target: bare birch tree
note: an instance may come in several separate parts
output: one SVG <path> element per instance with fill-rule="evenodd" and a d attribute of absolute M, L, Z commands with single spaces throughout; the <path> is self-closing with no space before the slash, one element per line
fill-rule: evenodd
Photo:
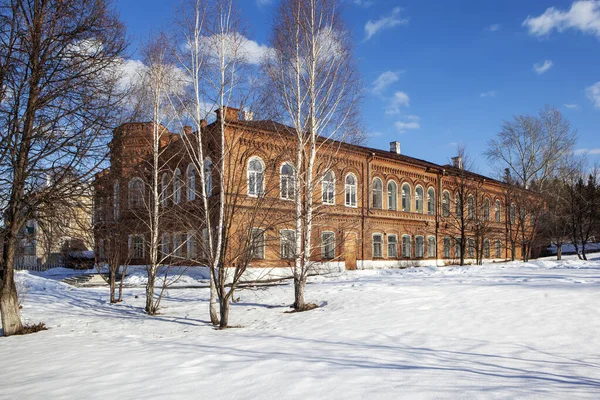
<path fill-rule="evenodd" d="M 272 45 L 275 55 L 264 65 L 270 80 L 272 101 L 281 105 L 283 118 L 293 129 L 295 148 L 295 245 L 293 270 L 295 291 L 294 309 L 300 311 L 308 308 L 305 302 L 305 290 L 307 277 L 312 268 L 311 258 L 314 246 L 312 242 L 315 201 L 315 188 L 318 181 L 315 170 L 320 155 L 328 151 L 335 153 L 335 146 L 354 132 L 360 87 L 357 72 L 353 60 L 349 33 L 342 24 L 340 12 L 340 2 L 336 0 L 282 0 L 276 15 L 272 36 Z"/>
<path fill-rule="evenodd" d="M 17 293 L 14 281 L 14 266 L 18 235 L 25 221 L 32 218 L 36 210 L 44 205 L 69 204 L 71 200 L 78 197 L 83 189 L 80 182 L 88 182 L 104 158 L 108 134 L 115 121 L 121 98 L 117 88 L 116 64 L 124 52 L 124 30 L 109 2 L 100 0 L 76 0 L 67 2 L 55 0 L 1 0 L 0 5 L 0 114 L 0 199 L 6 232 L 2 264 L 4 270 L 0 295 L 0 305 L 4 335 L 8 336 L 22 331 Z M 45 187 L 41 184 L 50 173 L 55 184 Z"/>
<path fill-rule="evenodd" d="M 536 200 L 545 192 L 547 182 L 554 178 L 567 158 L 571 156 L 577 135 L 569 123 L 557 109 L 547 106 L 536 116 L 518 115 L 511 121 L 505 122 L 496 138 L 489 142 L 486 157 L 501 171 L 506 170 L 505 176 L 509 176 L 514 189 L 509 190 L 506 206 L 510 217 L 507 221 L 507 230 L 512 246 L 512 258 L 514 259 L 517 246 L 521 246 L 524 260 L 528 259 L 537 229 L 537 223 L 542 209 Z"/>

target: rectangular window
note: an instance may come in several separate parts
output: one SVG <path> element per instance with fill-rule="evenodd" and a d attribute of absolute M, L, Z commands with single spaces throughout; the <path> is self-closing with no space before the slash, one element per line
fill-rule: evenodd
<path fill-rule="evenodd" d="M 210 254 L 208 230 L 207 228 L 203 228 L 201 232 L 201 254 L 204 259 L 208 259 Z"/>
<path fill-rule="evenodd" d="M 397 249 L 398 245 L 397 236 L 395 235 L 388 235 L 387 240 L 388 238 L 388 258 L 397 258 L 398 254 Z"/>
<path fill-rule="evenodd" d="M 335 232 L 322 232 L 322 259 L 331 259 L 335 258 Z"/>
<path fill-rule="evenodd" d="M 490 257 L 490 242 L 487 240 L 485 240 L 483 246 L 483 257 L 489 259 Z"/>
<path fill-rule="evenodd" d="M 295 254 L 296 236 L 296 232 L 293 230 L 280 230 L 280 255 L 281 259 L 293 259 Z"/>
<path fill-rule="evenodd" d="M 195 258 L 197 254 L 196 245 L 196 238 L 193 232 L 188 232 L 187 234 L 186 243 L 187 259 L 191 259 Z"/>
<path fill-rule="evenodd" d="M 470 258 L 474 258 L 475 256 L 475 243 L 473 239 L 468 239 L 468 243 L 467 241 L 468 247 L 468 257 Z"/>
<path fill-rule="evenodd" d="M 449 258 L 451 257 L 450 252 L 451 247 L 451 243 L 450 239 L 446 237 L 446 238 L 443 239 L 443 257 L 445 258 Z"/>
<path fill-rule="evenodd" d="M 161 236 L 161 255 L 164 257 L 168 256 L 170 251 L 170 238 L 168 233 L 163 233 Z"/>
<path fill-rule="evenodd" d="M 142 235 L 129 235 L 129 252 L 130 258 L 135 259 L 143 259 L 145 255 L 144 236 Z"/>
<path fill-rule="evenodd" d="M 184 246 L 183 239 L 183 235 L 179 233 L 175 233 L 174 235 L 173 233 L 173 252 L 176 257 L 183 257 L 183 250 Z"/>
<path fill-rule="evenodd" d="M 455 244 L 455 257 L 459 258 L 460 256 L 461 258 L 461 253 L 462 249 L 461 246 L 461 239 L 456 239 Z"/>
<path fill-rule="evenodd" d="M 417 236 L 415 239 L 416 244 L 415 255 L 416 258 L 423 258 L 424 256 L 424 237 L 422 236 Z"/>
<path fill-rule="evenodd" d="M 435 258 L 436 256 L 436 242 L 435 237 L 431 236 L 428 239 L 428 248 L 427 246 L 428 254 L 428 258 Z"/>
<path fill-rule="evenodd" d="M 497 240 L 495 246 L 496 259 L 497 258 L 502 258 L 502 244 L 500 240 Z"/>
<path fill-rule="evenodd" d="M 408 235 L 404 235 L 402 238 L 402 257 L 405 258 L 410 258 L 411 256 L 411 237 Z"/>
<path fill-rule="evenodd" d="M 252 228 L 251 254 L 252 259 L 265 259 L 265 230 L 260 228 Z"/>
<path fill-rule="evenodd" d="M 372 238 L 373 254 L 373 258 L 381 258 L 383 257 L 382 250 L 383 241 L 382 236 L 381 234 L 373 234 Z"/>

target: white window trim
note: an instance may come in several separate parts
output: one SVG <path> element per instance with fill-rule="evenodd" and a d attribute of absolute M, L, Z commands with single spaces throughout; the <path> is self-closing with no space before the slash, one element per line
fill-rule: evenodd
<path fill-rule="evenodd" d="M 247 172 L 246 176 L 247 180 L 247 196 L 252 197 L 258 198 L 265 193 L 265 166 L 264 162 L 261 157 L 256 156 L 252 156 L 248 161 L 246 167 Z M 259 193 L 250 193 L 250 172 L 256 173 L 256 171 L 250 171 L 249 167 L 251 162 L 256 160 L 259 161 L 262 167 L 262 179 L 260 191 Z"/>
<path fill-rule="evenodd" d="M 420 184 L 415 186 L 415 212 L 419 214 L 424 214 L 425 212 L 425 191 L 422 185 L 421 186 Z M 421 201 L 421 208 L 419 211 L 418 203 L 419 205 L 418 196 L 418 191 L 420 187 L 422 193 L 420 203 Z"/>
<path fill-rule="evenodd" d="M 323 175 L 323 176 L 321 188 L 322 190 L 322 204 L 327 205 L 335 205 L 336 201 L 336 177 L 334 172 L 330 170 Z M 333 182 L 333 193 L 332 200 L 331 202 L 327 201 L 327 202 L 323 201 L 323 198 L 326 191 L 325 188 L 325 176 L 330 173 L 332 173 L 331 174 L 333 178 L 332 184 Z"/>
<path fill-rule="evenodd" d="M 373 259 L 377 258 L 379 259 L 384 258 L 384 248 L 383 250 L 384 242 L 384 236 L 382 233 L 374 232 L 376 233 L 372 233 L 372 257 Z M 380 250 L 380 255 L 376 257 L 375 254 L 375 236 L 379 236 L 381 240 L 380 241 L 379 243 L 381 247 Z"/>
<path fill-rule="evenodd" d="M 436 258 L 437 254 L 437 242 L 435 236 L 428 236 L 427 239 L 427 257 L 430 258 Z M 431 255 L 429 254 L 430 246 L 430 239 L 433 239 L 434 245 L 433 249 L 434 247 L 433 255 Z"/>
<path fill-rule="evenodd" d="M 386 249 L 387 253 L 387 258 L 397 259 L 398 257 L 398 236 L 395 234 L 388 234 L 387 237 L 387 245 Z M 396 254 L 397 255 L 393 256 L 389 254 L 389 250 L 390 238 L 393 237 L 396 239 L 395 245 L 396 243 Z"/>
<path fill-rule="evenodd" d="M 284 167 L 286 165 L 292 168 L 292 175 L 286 175 L 286 177 L 291 178 L 294 183 L 293 187 L 292 188 L 293 192 L 295 192 L 295 181 L 296 177 L 294 171 L 295 169 L 293 165 L 289 162 L 286 162 L 282 163 L 279 170 L 279 174 L 280 198 L 282 200 L 290 201 L 294 201 L 295 199 L 295 194 L 294 197 L 284 197 L 283 194 L 283 184 L 282 186 L 283 175 L 282 171 Z"/>
<path fill-rule="evenodd" d="M 322 260 L 331 260 L 335 259 L 336 255 L 336 237 L 335 232 L 331 231 L 323 231 L 321 234 L 321 249 L 322 247 L 321 256 Z M 333 237 L 333 257 L 326 257 L 326 248 L 324 236 L 327 234 L 331 234 Z"/>
<path fill-rule="evenodd" d="M 344 179 L 345 190 L 344 191 L 344 198 L 345 206 L 351 208 L 357 208 L 358 206 L 358 180 L 355 174 L 353 173 L 347 173 Z M 355 195 L 356 199 L 355 204 L 348 204 L 347 200 L 347 196 L 346 196 L 349 184 L 345 183 L 348 176 L 350 176 L 350 175 L 354 177 L 355 184 L 354 185 L 355 191 Z"/>
<path fill-rule="evenodd" d="M 415 242 L 415 258 L 425 258 L 425 237 L 422 235 L 416 235 L 414 240 Z M 422 240 L 422 253 L 420 256 L 416 253 L 418 253 L 418 239 L 421 238 Z"/>
<path fill-rule="evenodd" d="M 387 206 L 387 210 L 390 211 L 398 211 L 398 185 L 394 179 L 388 181 L 386 187 L 388 196 L 387 197 L 387 202 L 388 202 Z M 389 194 L 390 193 L 389 186 L 391 184 L 395 185 L 395 189 L 392 193 L 394 194 L 395 202 L 395 207 L 393 208 L 390 207 Z"/>
<path fill-rule="evenodd" d="M 371 186 L 371 205 L 373 209 L 383 209 L 384 202 L 383 201 L 383 182 L 379 177 L 375 177 L 372 181 Z M 380 203 L 377 207 L 375 204 L 375 182 L 379 182 L 380 186 L 379 195 L 379 203 Z"/>
<path fill-rule="evenodd" d="M 412 189 L 411 185 L 407 182 L 406 182 L 401 185 L 401 192 L 400 190 L 401 196 L 401 211 L 406 212 L 412 212 Z M 408 189 L 407 202 L 407 206 L 405 210 L 404 203 L 404 188 L 407 187 Z"/>

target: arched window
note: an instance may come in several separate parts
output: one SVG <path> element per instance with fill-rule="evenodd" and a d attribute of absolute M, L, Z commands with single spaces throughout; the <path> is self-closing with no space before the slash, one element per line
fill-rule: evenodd
<path fill-rule="evenodd" d="M 489 221 L 490 219 L 490 203 L 489 199 L 486 198 L 484 201 L 483 210 L 483 215 L 484 221 Z"/>
<path fill-rule="evenodd" d="M 181 172 L 178 167 L 174 172 L 173 183 L 173 201 L 175 204 L 179 204 L 181 200 Z"/>
<path fill-rule="evenodd" d="M 435 191 L 433 188 L 429 188 L 427 194 L 428 216 L 429 215 L 434 215 L 435 213 Z"/>
<path fill-rule="evenodd" d="M 263 194 L 264 184 L 264 169 L 265 169 L 263 161 L 258 157 L 254 157 L 249 160 L 248 165 L 247 175 L 248 189 L 248 195 L 256 197 Z"/>
<path fill-rule="evenodd" d="M 468 206 L 467 204 L 468 210 L 468 219 L 472 220 L 473 219 L 475 218 L 475 214 L 474 197 L 471 195 L 469 195 L 467 200 Z"/>
<path fill-rule="evenodd" d="M 456 194 L 455 201 L 455 213 L 457 218 L 462 218 L 463 208 L 462 200 L 459 194 Z"/>
<path fill-rule="evenodd" d="M 129 181 L 128 187 L 129 195 L 129 204 L 130 208 L 142 207 L 144 203 L 144 186 L 143 181 L 139 178 L 134 178 Z"/>
<path fill-rule="evenodd" d="M 415 196 L 416 212 L 422 214 L 424 210 L 424 191 L 422 186 L 417 186 L 415 192 Z"/>
<path fill-rule="evenodd" d="M 427 249 L 428 257 L 431 258 L 435 258 L 436 256 L 436 240 L 434 236 L 429 236 L 428 239 Z"/>
<path fill-rule="evenodd" d="M 169 189 L 168 176 L 165 172 L 162 176 L 161 181 L 161 185 L 160 202 L 163 207 L 166 207 L 168 203 L 168 197 Z"/>
<path fill-rule="evenodd" d="M 187 168 L 186 177 L 187 182 L 186 183 L 187 200 L 192 201 L 196 199 L 196 173 L 194 165 L 190 163 Z"/>
<path fill-rule="evenodd" d="M 205 182 L 206 194 L 208 197 L 212 196 L 213 186 L 213 163 L 211 159 L 210 158 L 206 158 L 204 164 L 204 172 Z"/>
<path fill-rule="evenodd" d="M 444 217 L 448 217 L 450 214 L 450 194 L 448 191 L 444 191 L 443 194 L 443 215 Z"/>
<path fill-rule="evenodd" d="M 351 173 L 346 176 L 345 181 L 345 205 L 348 207 L 357 207 L 357 180 L 354 174 Z"/>
<path fill-rule="evenodd" d="M 490 257 L 490 244 L 489 240 L 486 239 L 483 244 L 483 258 L 489 259 Z"/>
<path fill-rule="evenodd" d="M 397 185 L 395 181 L 389 181 L 387 185 L 388 197 L 388 209 L 391 210 L 397 210 Z"/>
<path fill-rule="evenodd" d="M 410 258 L 411 256 L 411 239 L 410 235 L 403 235 L 402 240 L 402 257 L 405 258 Z"/>
<path fill-rule="evenodd" d="M 292 165 L 288 163 L 284 163 L 280 169 L 280 198 L 283 199 L 290 200 L 295 198 L 295 184 L 294 169 Z"/>
<path fill-rule="evenodd" d="M 415 239 L 415 257 L 418 258 L 423 258 L 424 256 L 424 237 L 422 236 L 416 236 Z"/>
<path fill-rule="evenodd" d="M 501 222 L 501 204 L 500 200 L 496 200 L 495 205 L 495 222 Z"/>
<path fill-rule="evenodd" d="M 335 204 L 335 174 L 330 170 L 324 174 L 322 182 L 322 198 L 323 204 L 331 205 Z"/>
<path fill-rule="evenodd" d="M 383 190 L 382 183 L 381 179 L 377 178 L 376 177 L 373 181 L 372 186 L 372 207 L 374 208 L 381 209 L 382 207 L 382 192 Z"/>
<path fill-rule="evenodd" d="M 402 186 L 402 211 L 409 212 L 411 211 L 411 189 L 409 184 L 405 182 Z"/>

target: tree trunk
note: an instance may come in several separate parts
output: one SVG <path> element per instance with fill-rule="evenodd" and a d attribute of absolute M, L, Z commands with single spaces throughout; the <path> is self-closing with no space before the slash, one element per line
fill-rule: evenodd
<path fill-rule="evenodd" d="M 585 247 L 585 242 L 583 242 L 582 245 L 582 252 L 581 252 L 583 260 L 587 260 L 586 252 Z"/>
<path fill-rule="evenodd" d="M 113 268 L 109 268 L 109 277 L 110 303 L 115 303 L 117 302 L 115 297 L 116 285 L 116 274 Z"/>
<path fill-rule="evenodd" d="M 219 317 L 217 311 L 217 286 L 216 288 L 214 273 L 212 268 L 210 268 L 210 292 L 209 311 L 211 322 L 214 326 L 219 325 Z"/>
<path fill-rule="evenodd" d="M 562 260 L 562 244 L 557 244 L 557 260 Z"/>
<path fill-rule="evenodd" d="M 154 302 L 154 294 L 155 274 L 153 273 L 149 275 L 148 282 L 146 286 L 146 302 L 145 311 L 150 315 L 156 314 L 156 308 Z"/>
<path fill-rule="evenodd" d="M 302 311 L 306 307 L 305 300 L 304 296 L 305 292 L 306 279 L 302 277 L 298 278 L 294 277 L 294 282 L 295 296 L 294 309 L 297 311 Z"/>
<path fill-rule="evenodd" d="M 220 309 L 220 318 L 219 329 L 226 329 L 228 326 L 228 319 L 230 302 L 229 301 L 229 296 L 224 296 L 220 299 L 219 303 Z"/>
<path fill-rule="evenodd" d="M 3 336 L 10 336 L 21 332 L 23 328 L 21 320 L 18 300 L 18 296 L 14 279 L 14 258 L 15 250 L 14 245 L 15 241 L 8 234 L 5 250 L 3 263 L 4 265 L 4 273 L 2 281 L 2 287 L 0 291 L 0 309 L 3 331 Z"/>

